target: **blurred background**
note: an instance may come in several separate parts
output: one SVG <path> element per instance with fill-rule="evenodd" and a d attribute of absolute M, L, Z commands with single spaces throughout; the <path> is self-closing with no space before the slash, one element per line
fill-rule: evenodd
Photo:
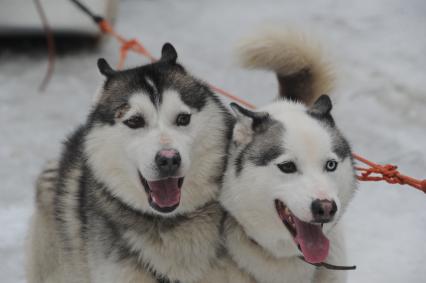
<path fill-rule="evenodd" d="M 241 70 L 235 63 L 233 49 L 238 40 L 263 25 L 293 26 L 311 33 L 321 41 L 328 56 L 336 64 L 339 86 L 332 95 L 335 102 L 334 113 L 337 123 L 352 143 L 354 151 L 377 162 L 399 164 L 401 171 L 418 178 L 426 178 L 426 117 L 425 113 L 426 101 L 426 2 L 422 0 L 373 0 L 351 1 L 325 0 L 313 1 L 253 0 L 213 1 L 187 0 L 183 1 L 163 0 L 81 0 L 92 9 L 114 23 L 116 30 L 126 37 L 138 39 L 157 57 L 163 42 L 170 42 L 177 48 L 180 62 L 192 73 L 259 106 L 268 103 L 274 98 L 277 88 L 274 75 L 266 72 Z M 65 136 L 84 120 L 102 80 L 96 67 L 96 59 L 104 56 L 113 66 L 118 63 L 120 47 L 114 39 L 103 38 L 95 25 L 68 0 L 41 0 L 55 35 L 57 54 L 52 77 L 44 92 L 37 91 L 46 71 L 48 59 L 44 33 L 33 1 L 15 0 L 1 0 L 0 5 L 0 179 L 0 282 L 24 282 L 24 241 L 30 215 L 33 209 L 34 181 L 45 161 L 57 156 Z M 426 195 L 408 187 L 394 186 L 383 183 L 360 183 L 360 188 L 343 219 L 347 224 L 348 264 L 357 264 L 358 270 L 349 272 L 349 282 L 426 282 Z M 126 66 L 140 65 L 149 62 L 143 56 L 131 54 L 126 62 Z"/>

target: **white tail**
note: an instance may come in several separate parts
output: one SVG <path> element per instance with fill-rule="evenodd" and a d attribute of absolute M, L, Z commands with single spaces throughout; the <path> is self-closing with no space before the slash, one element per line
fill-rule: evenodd
<path fill-rule="evenodd" d="M 243 67 L 265 69 L 276 72 L 279 83 L 279 95 L 281 97 L 302 102 L 309 106 L 321 95 L 329 92 L 333 89 L 334 76 L 330 65 L 323 57 L 319 44 L 313 41 L 303 34 L 288 30 L 268 29 L 257 34 L 242 41 L 238 49 L 240 63 Z"/>

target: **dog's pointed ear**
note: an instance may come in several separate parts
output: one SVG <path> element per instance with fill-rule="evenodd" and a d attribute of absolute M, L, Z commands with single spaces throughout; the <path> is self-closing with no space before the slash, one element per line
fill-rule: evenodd
<path fill-rule="evenodd" d="M 235 103 L 231 103 L 230 105 L 235 114 L 236 118 L 236 123 L 234 127 L 233 134 L 233 142 L 239 145 L 248 143 L 252 140 L 255 133 L 261 131 L 264 127 L 265 123 L 270 119 L 268 113 L 264 112 L 257 112 L 249 110 Z"/>
<path fill-rule="evenodd" d="M 162 54 L 160 60 L 160 61 L 167 62 L 174 64 L 176 63 L 178 55 L 175 49 L 172 44 L 168 43 L 165 43 L 162 48 Z"/>
<path fill-rule="evenodd" d="M 312 114 L 316 116 L 324 116 L 329 115 L 332 109 L 332 102 L 329 96 L 327 95 L 321 95 L 315 102 L 309 110 L 310 114 Z"/>
<path fill-rule="evenodd" d="M 97 62 L 97 65 L 99 70 L 101 74 L 107 77 L 109 77 L 113 76 L 116 72 L 116 71 L 112 69 L 112 68 L 104 58 L 99 58 Z"/>

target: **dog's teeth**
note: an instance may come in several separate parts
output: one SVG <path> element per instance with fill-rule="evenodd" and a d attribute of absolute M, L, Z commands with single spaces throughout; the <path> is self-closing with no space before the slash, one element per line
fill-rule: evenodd
<path fill-rule="evenodd" d="M 287 206 L 285 209 L 285 214 L 290 215 L 290 212 Z"/>

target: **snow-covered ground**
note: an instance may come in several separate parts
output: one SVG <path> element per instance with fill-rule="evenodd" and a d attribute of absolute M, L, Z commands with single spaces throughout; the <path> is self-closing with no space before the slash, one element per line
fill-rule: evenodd
<path fill-rule="evenodd" d="M 423 112 L 426 105 L 426 16 L 426 2 L 422 0 L 306 1 L 250 1 L 246 0 L 184 1 L 162 0 L 152 1 L 122 1 L 116 28 L 124 34 L 141 39 L 149 50 L 158 55 L 162 44 L 167 41 L 172 42 L 178 50 L 180 61 L 196 75 L 260 105 L 265 104 L 273 98 L 276 91 L 276 83 L 273 74 L 242 70 L 235 66 L 232 51 L 237 39 L 266 23 L 295 26 L 313 32 L 323 43 L 338 69 L 339 87 L 333 95 L 336 102 L 334 113 L 338 123 L 351 142 L 355 151 L 380 163 L 397 163 L 402 171 L 414 176 L 426 178 L 426 117 Z M 30 215 L 33 207 L 34 181 L 42 165 L 59 152 L 61 140 L 79 123 L 83 121 L 101 79 L 96 68 L 96 59 L 102 56 L 114 64 L 118 58 L 118 47 L 114 41 L 108 41 L 100 50 L 63 56 L 58 59 L 53 79 L 46 93 L 37 93 L 37 87 L 45 71 L 46 57 L 4 52 L 0 54 L 0 161 L 0 282 L 24 282 L 24 262 L 23 245 Z M 426 195 L 409 187 L 393 186 L 382 183 L 361 183 L 359 191 L 343 219 L 347 222 L 349 263 L 358 265 L 358 270 L 350 272 L 350 282 L 426 282 Z M 147 62 L 141 57 L 134 55 L 129 58 L 128 65 L 135 65 Z"/>

